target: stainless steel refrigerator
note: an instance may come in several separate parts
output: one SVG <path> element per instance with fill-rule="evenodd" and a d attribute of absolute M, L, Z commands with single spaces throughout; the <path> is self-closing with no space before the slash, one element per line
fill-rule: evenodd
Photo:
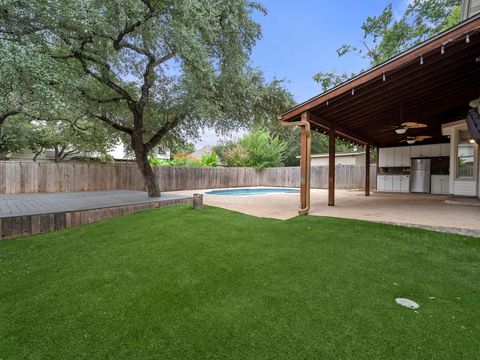
<path fill-rule="evenodd" d="M 410 192 L 419 193 L 430 193 L 431 181 L 431 159 L 423 158 L 415 158 L 411 160 L 410 186 Z"/>

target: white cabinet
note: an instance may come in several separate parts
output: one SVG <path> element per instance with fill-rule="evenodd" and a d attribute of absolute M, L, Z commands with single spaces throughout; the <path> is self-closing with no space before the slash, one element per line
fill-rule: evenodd
<path fill-rule="evenodd" d="M 384 191 L 385 189 L 385 176 L 381 175 L 378 175 L 377 178 L 377 190 L 380 191 Z"/>
<path fill-rule="evenodd" d="M 410 151 L 410 147 L 404 146 L 406 147 L 400 147 L 394 148 L 394 166 L 397 167 L 409 167 L 410 165 L 411 154 Z"/>
<path fill-rule="evenodd" d="M 386 167 L 386 148 L 379 148 L 378 161 L 378 166 L 381 167 Z"/>
<path fill-rule="evenodd" d="M 377 175 L 377 191 L 402 192 L 409 192 L 409 175 Z"/>
<path fill-rule="evenodd" d="M 387 175 L 386 174 L 384 183 L 385 185 L 385 191 L 393 191 L 393 177 L 391 175 Z"/>
<path fill-rule="evenodd" d="M 391 167 L 395 166 L 395 157 L 394 148 L 382 148 L 380 149 L 379 158 L 379 166 L 382 167 Z"/>
<path fill-rule="evenodd" d="M 400 176 L 391 176 L 392 180 L 392 190 L 395 191 L 399 191 L 401 185 L 400 180 Z"/>
<path fill-rule="evenodd" d="M 441 156 L 441 148 L 440 144 L 433 144 L 431 145 L 430 146 L 430 156 L 435 157 Z"/>
<path fill-rule="evenodd" d="M 411 157 L 427 157 L 431 156 L 431 145 L 417 145 L 411 147 Z"/>
<path fill-rule="evenodd" d="M 380 191 L 392 191 L 393 189 L 393 177 L 389 175 L 378 175 L 377 178 L 377 190 Z"/>
<path fill-rule="evenodd" d="M 381 148 L 379 155 L 379 167 L 406 167 L 410 166 L 410 147 L 394 147 L 392 148 Z"/>
<path fill-rule="evenodd" d="M 440 144 L 440 156 L 450 156 L 450 143 L 443 143 L 445 144 Z"/>
<path fill-rule="evenodd" d="M 409 175 L 401 175 L 400 178 L 400 186 L 399 191 L 404 192 L 409 192 L 410 186 L 410 179 Z"/>
<path fill-rule="evenodd" d="M 449 176 L 447 175 L 432 175 L 431 178 L 431 193 L 434 194 L 448 194 L 449 192 Z"/>
<path fill-rule="evenodd" d="M 442 144 L 434 144 L 430 145 L 430 156 L 434 157 L 445 156 L 449 156 L 450 154 L 450 145 L 449 143 L 446 143 Z"/>
<path fill-rule="evenodd" d="M 411 167 L 411 158 L 426 157 L 450 156 L 450 146 L 449 142 L 444 144 L 420 145 L 385 148 L 379 148 L 379 167 Z"/>

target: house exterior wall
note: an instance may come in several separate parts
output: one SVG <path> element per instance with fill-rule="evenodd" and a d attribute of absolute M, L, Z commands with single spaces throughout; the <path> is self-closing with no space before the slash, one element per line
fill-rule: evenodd
<path fill-rule="evenodd" d="M 474 144 L 474 168 L 473 172 L 474 176 L 472 179 L 467 179 L 457 178 L 457 163 L 458 159 L 457 152 L 459 140 L 459 130 L 468 130 L 465 120 L 444 124 L 442 128 L 442 134 L 450 136 L 450 164 L 449 187 L 449 194 L 463 196 L 479 196 L 479 180 L 480 176 L 479 169 L 479 148 L 478 144 Z"/>
<path fill-rule="evenodd" d="M 479 13 L 480 13 L 480 0 L 462 0 L 461 9 L 461 20 L 464 20 Z"/>

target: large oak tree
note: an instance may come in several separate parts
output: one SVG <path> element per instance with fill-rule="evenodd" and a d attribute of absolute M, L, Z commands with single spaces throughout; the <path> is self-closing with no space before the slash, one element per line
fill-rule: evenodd
<path fill-rule="evenodd" d="M 249 66 L 249 57 L 253 46 L 261 34 L 260 26 L 251 19 L 254 12 L 264 10 L 258 3 L 244 0 L 129 0 L 119 1 L 82 0 L 71 2 L 56 0 L 1 0 L 0 5 L 0 30 L 5 40 L 29 45 L 59 64 L 63 72 L 66 68 L 70 83 L 69 96 L 84 104 L 89 116 L 122 133 L 130 145 L 143 176 L 149 196 L 160 196 L 159 187 L 153 171 L 148 162 L 148 154 L 160 144 L 186 137 L 195 137 L 203 126 L 213 126 L 219 131 L 226 131 L 247 125 L 256 119 L 271 115 L 271 103 L 276 101 L 274 94 L 278 89 L 278 83 L 265 84 L 261 74 Z"/>

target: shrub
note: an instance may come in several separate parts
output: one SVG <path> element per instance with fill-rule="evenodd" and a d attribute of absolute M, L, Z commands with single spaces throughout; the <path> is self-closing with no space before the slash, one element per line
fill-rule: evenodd
<path fill-rule="evenodd" d="M 267 131 L 258 130 L 245 136 L 236 144 L 227 149 L 224 154 L 224 160 L 227 166 L 234 167 L 254 167 L 258 169 L 269 167 L 283 166 L 286 154 L 286 143 L 277 137 L 272 137 Z"/>
<path fill-rule="evenodd" d="M 217 165 L 217 156 L 215 151 L 213 151 L 209 154 L 207 154 L 203 155 L 201 162 L 202 167 L 203 166 L 210 167 L 216 167 Z"/>

